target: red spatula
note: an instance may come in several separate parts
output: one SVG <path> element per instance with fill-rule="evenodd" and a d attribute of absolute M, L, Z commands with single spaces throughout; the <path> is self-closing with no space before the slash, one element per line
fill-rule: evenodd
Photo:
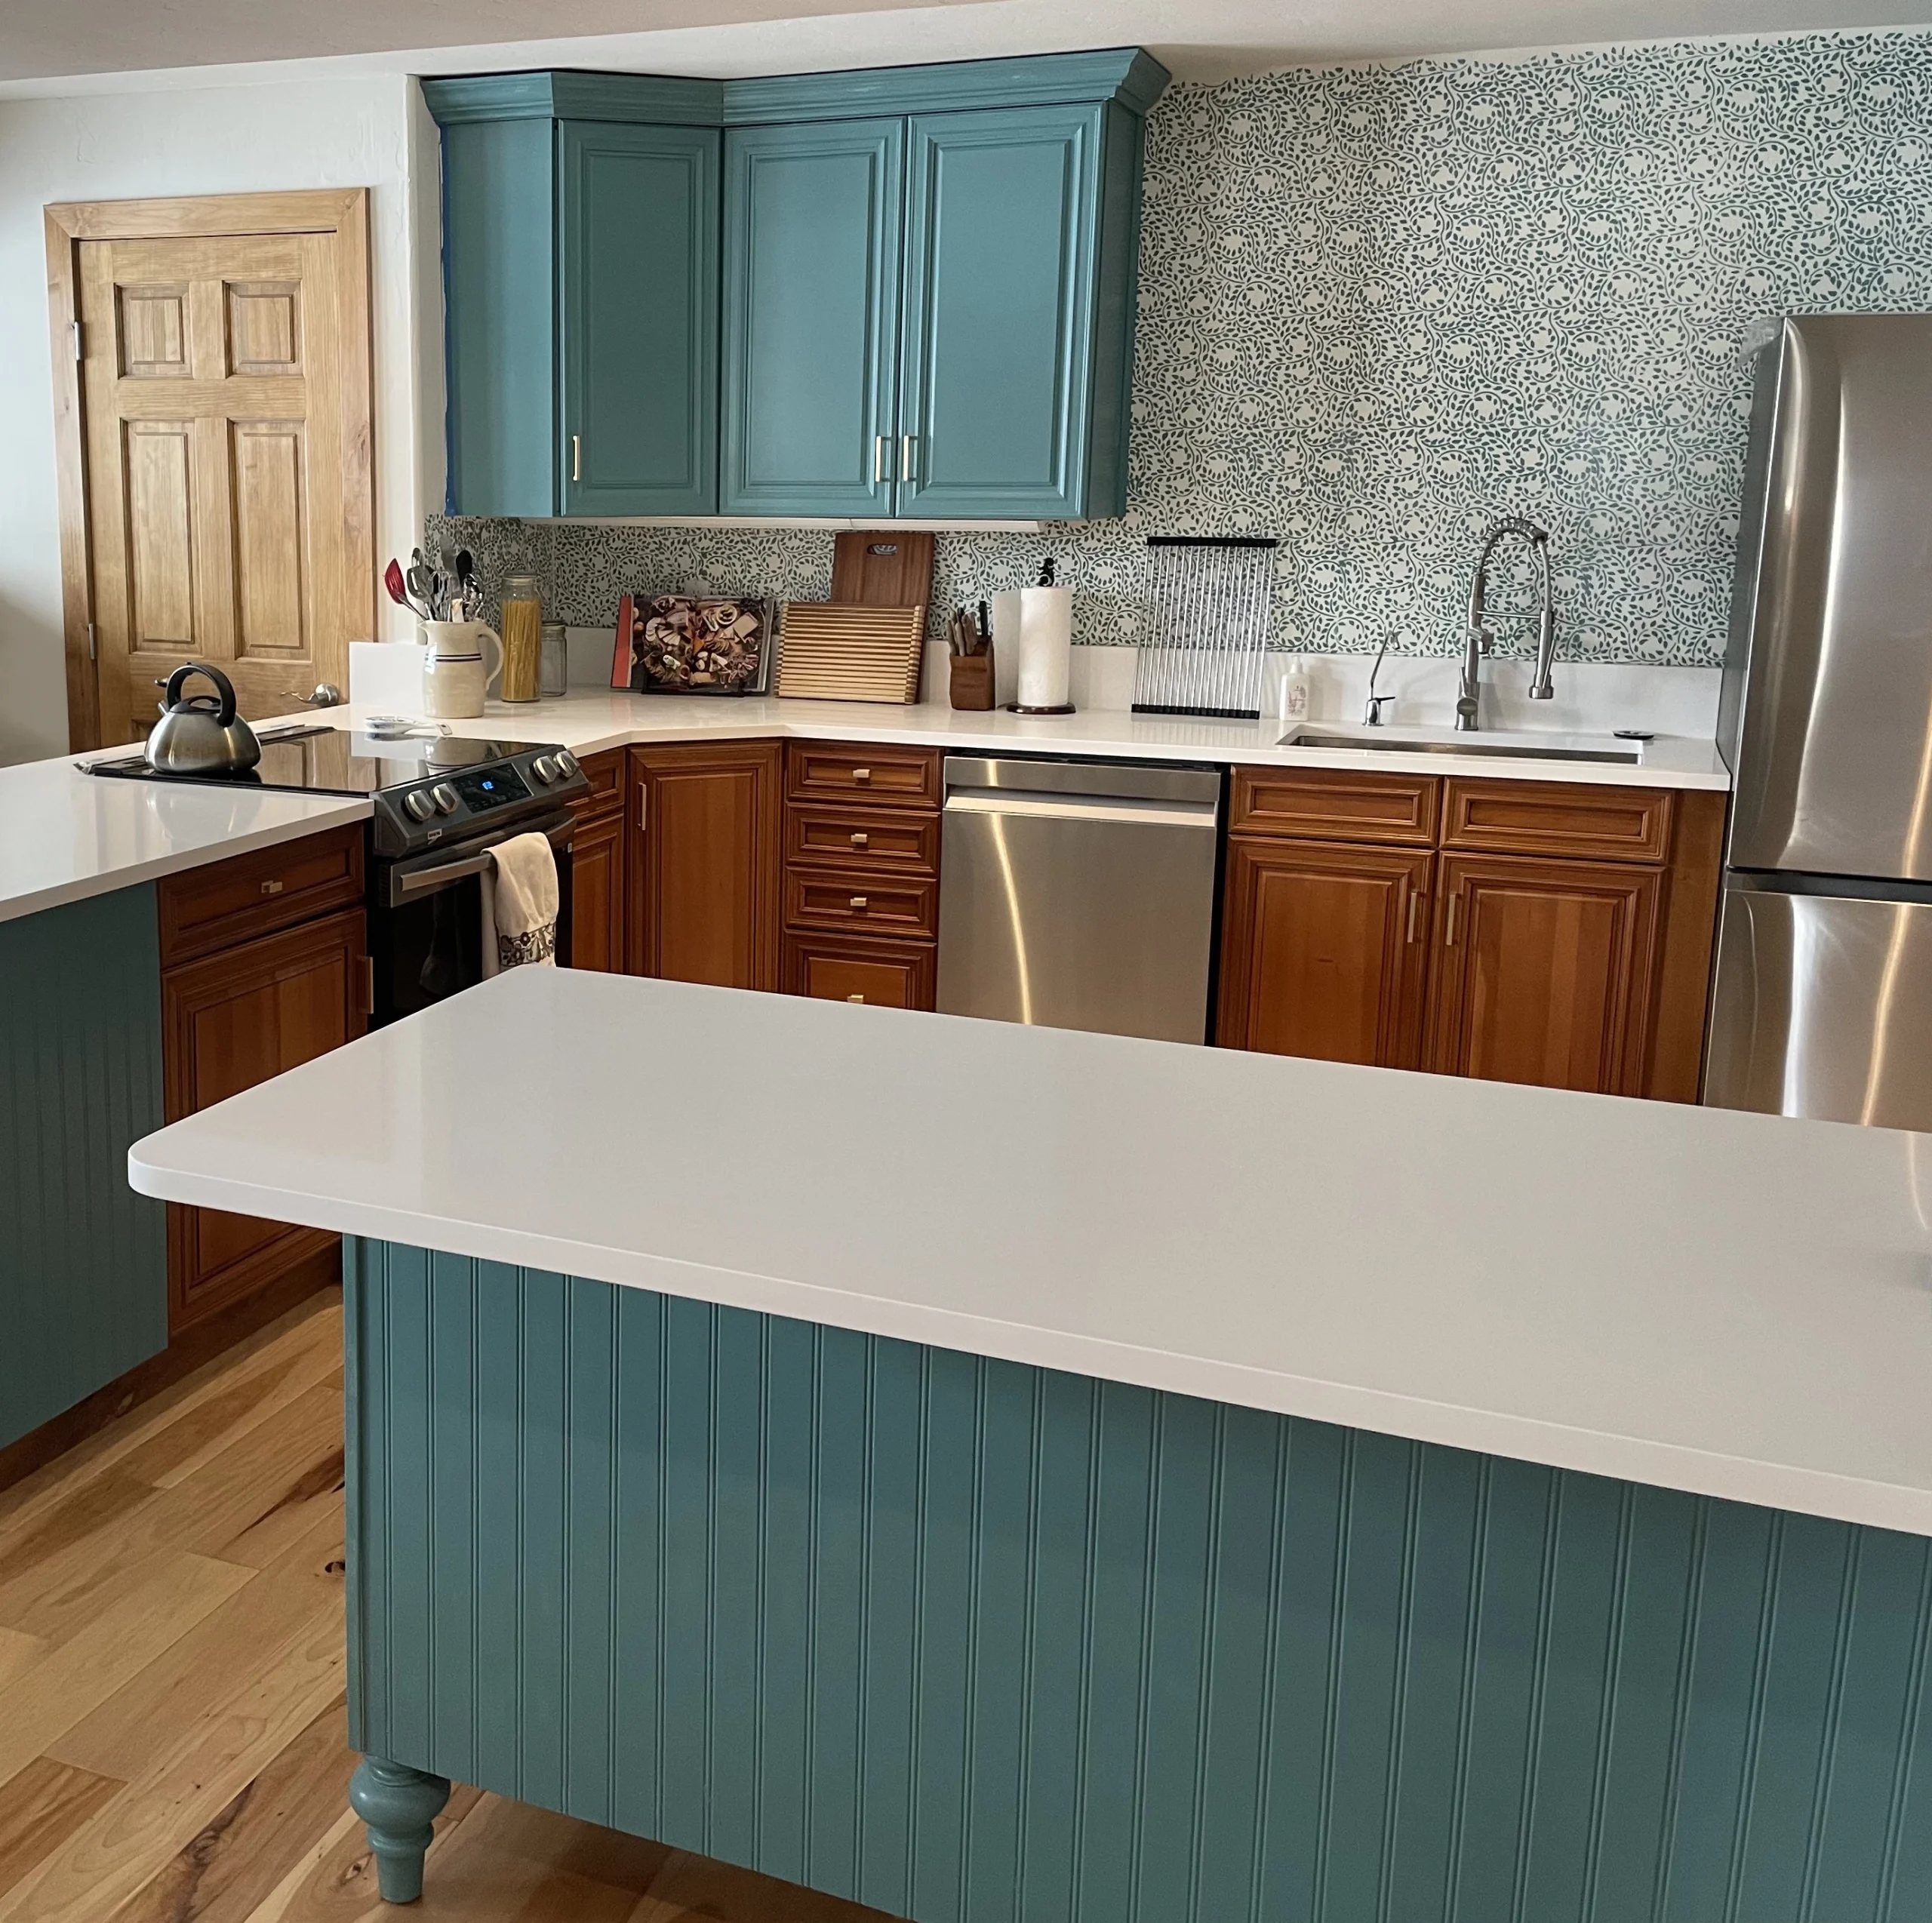
<path fill-rule="evenodd" d="M 423 610 L 414 602 L 407 592 L 403 574 L 397 560 L 392 557 L 383 573 L 384 585 L 392 601 L 424 618 L 427 618 Z"/>

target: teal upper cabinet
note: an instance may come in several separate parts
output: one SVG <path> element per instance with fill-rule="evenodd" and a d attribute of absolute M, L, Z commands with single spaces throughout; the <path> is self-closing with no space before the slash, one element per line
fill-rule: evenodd
<path fill-rule="evenodd" d="M 716 511 L 719 134 L 715 130 L 569 122 L 561 125 L 561 500 L 564 512 L 592 516 Z"/>
<path fill-rule="evenodd" d="M 1168 76 L 1148 54 L 1132 49 L 721 82 L 556 72 L 427 81 L 423 93 L 443 131 L 451 506 L 468 514 L 1062 518 L 1124 512 L 1143 122 Z"/>
<path fill-rule="evenodd" d="M 726 137 L 722 508 L 727 513 L 878 515 L 892 512 L 906 123 L 891 118 L 731 130 Z"/>
<path fill-rule="evenodd" d="M 1124 480 L 1125 288 L 1102 288 L 1096 263 L 1105 260 L 1119 282 L 1134 238 L 1126 223 L 1109 232 L 1103 181 L 1112 134 L 1115 166 L 1130 165 L 1137 146 L 1130 118 L 1118 109 L 1097 106 L 1017 108 L 921 115 L 911 122 L 899 501 L 902 512 L 941 517 L 1007 515 L 1057 518 L 1121 511 Z M 1103 312 L 1111 324 L 1104 343 L 1096 323 Z"/>
<path fill-rule="evenodd" d="M 717 83 L 560 72 L 426 81 L 424 97 L 443 130 L 450 508 L 455 512 L 522 515 L 710 514 L 717 512 L 717 371 L 721 91 Z"/>

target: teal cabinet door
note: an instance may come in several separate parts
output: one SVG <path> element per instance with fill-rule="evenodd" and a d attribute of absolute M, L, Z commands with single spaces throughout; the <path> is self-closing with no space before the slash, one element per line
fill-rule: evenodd
<path fill-rule="evenodd" d="M 910 122 L 900 512 L 910 515 L 1063 518 L 1121 511 L 1124 476 L 1124 385 L 1120 351 L 1104 352 L 1096 337 L 1103 305 L 1116 330 L 1131 322 L 1108 276 L 1131 284 L 1131 235 L 1109 213 L 1108 173 L 1138 162 L 1137 122 L 1124 115 L 1112 125 L 1106 105 L 1072 105 L 923 115 Z"/>
<path fill-rule="evenodd" d="M 556 380 L 553 267 L 554 136 L 549 118 L 463 122 L 444 127 L 444 203 L 448 417 L 448 504 L 452 512 L 472 515 L 546 516 L 555 512 Z"/>
<path fill-rule="evenodd" d="M 878 515 L 894 511 L 897 460 L 896 392 L 906 122 L 896 118 L 727 130 L 725 144 L 721 509 L 736 514 Z"/>
<path fill-rule="evenodd" d="M 717 511 L 718 199 L 721 134 L 716 129 L 571 122 L 559 128 L 559 337 L 561 344 L 561 406 L 555 453 L 561 511 L 580 515 L 713 514 Z"/>

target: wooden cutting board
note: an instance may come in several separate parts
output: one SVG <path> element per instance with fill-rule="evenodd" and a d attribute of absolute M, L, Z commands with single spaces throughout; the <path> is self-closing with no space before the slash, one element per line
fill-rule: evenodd
<path fill-rule="evenodd" d="M 830 602 L 895 608 L 930 605 L 934 539 L 933 533 L 876 530 L 842 531 L 835 536 Z"/>

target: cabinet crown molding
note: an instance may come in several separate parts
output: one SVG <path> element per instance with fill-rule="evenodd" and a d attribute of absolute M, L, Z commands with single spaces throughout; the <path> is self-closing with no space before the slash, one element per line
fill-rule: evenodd
<path fill-rule="evenodd" d="M 1141 48 L 1126 48 L 721 81 L 568 69 L 439 77 L 422 82 L 425 101 L 438 125 L 513 119 L 593 120 L 716 127 L 1073 102 L 1111 102 L 1143 117 L 1158 99 L 1171 78 L 1162 63 Z"/>

